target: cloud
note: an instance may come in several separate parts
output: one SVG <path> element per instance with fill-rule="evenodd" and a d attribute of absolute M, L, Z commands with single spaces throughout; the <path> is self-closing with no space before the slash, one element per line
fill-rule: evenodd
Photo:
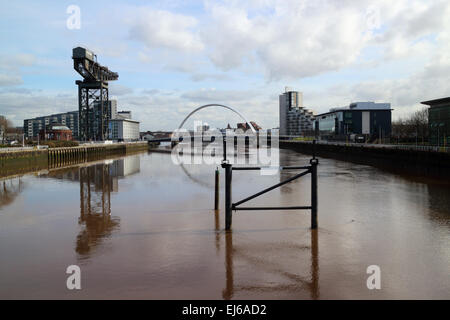
<path fill-rule="evenodd" d="M 449 96 L 448 83 L 450 80 L 450 76 L 441 73 L 436 76 L 433 74 L 429 74 L 429 68 L 437 68 L 445 70 L 450 70 L 450 64 L 446 66 L 430 63 L 426 68 L 406 78 L 394 79 L 368 80 L 359 82 L 355 84 L 340 84 L 309 92 L 304 95 L 305 106 L 311 108 L 317 113 L 322 113 L 327 111 L 332 107 L 337 107 L 348 106 L 350 102 L 363 101 L 388 102 L 394 110 L 393 115 L 393 120 L 402 117 L 424 107 L 420 102 L 423 101 Z"/>
<path fill-rule="evenodd" d="M 36 59 L 34 55 L 21 53 L 22 54 L 6 55 L 0 55 L 0 68 L 3 69 L 17 69 L 20 67 L 32 66 L 35 63 Z"/>
<path fill-rule="evenodd" d="M 197 52 L 202 50 L 205 46 L 192 30 L 197 26 L 198 22 L 196 18 L 186 15 L 178 14 L 163 10 L 156 10 L 148 8 L 140 8 L 137 16 L 133 21 L 129 33 L 130 38 L 144 43 L 149 48 L 161 48 L 172 49 L 191 52 Z"/>
<path fill-rule="evenodd" d="M 420 101 L 448 95 L 450 72 L 450 2 L 441 0 L 430 1 L 414 0 L 363 0 L 359 1 L 341 0 L 295 0 L 211 1 L 205 0 L 203 11 L 186 4 L 174 7 L 165 5 L 133 6 L 115 3 L 102 9 L 100 18 L 92 9 L 92 28 L 86 27 L 64 40 L 60 35 L 44 33 L 37 22 L 35 32 L 25 39 L 17 28 L 11 28 L 11 38 L 19 39 L 11 47 L 22 48 L 23 53 L 9 52 L 0 56 L 0 110 L 18 119 L 77 108 L 76 89 L 73 85 L 74 76 L 69 55 L 73 40 L 91 43 L 100 60 L 122 75 L 120 80 L 111 84 L 110 94 L 119 96 L 119 105 L 130 106 L 134 117 L 140 120 L 144 129 L 174 129 L 187 113 L 202 104 L 220 102 L 234 106 L 247 117 L 267 127 L 278 126 L 278 95 L 288 82 L 304 93 L 305 106 L 317 112 L 327 111 L 330 107 L 347 105 L 352 101 L 374 100 L 380 102 L 391 102 L 394 109 L 394 117 L 420 107 Z M 218 124 L 235 121 L 221 110 L 210 109 L 201 116 L 215 119 Z M 66 88 L 68 93 L 62 96 L 51 92 L 55 87 Z M 49 46 L 47 39 L 51 39 L 57 46 Z M 21 10 L 13 10 L 16 14 L 22 18 Z M 201 85 L 215 88 L 201 90 Z M 112 59 L 103 59 L 104 54 Z M 25 90 L 21 85 L 33 91 Z"/>
<path fill-rule="evenodd" d="M 225 104 L 240 101 L 246 100 L 249 96 L 253 96 L 257 95 L 257 92 L 252 90 L 227 90 L 205 89 L 199 90 L 194 90 L 183 93 L 181 97 L 187 100 L 192 101 L 198 103 L 208 102 L 225 103 Z"/>
<path fill-rule="evenodd" d="M 33 91 L 27 88 L 17 87 L 7 87 L 9 88 L 4 88 L 4 89 L 0 91 L 2 93 L 10 93 L 27 94 L 32 94 Z"/>
<path fill-rule="evenodd" d="M 152 60 L 152 58 L 147 54 L 141 51 L 139 51 L 138 54 L 138 60 L 143 63 L 150 63 Z"/>
<path fill-rule="evenodd" d="M 32 66 L 35 62 L 35 57 L 30 54 L 16 54 L 14 55 L 0 55 L 0 86 L 15 86 L 23 84 L 22 76 L 20 71 L 22 67 L 27 67 Z"/>
<path fill-rule="evenodd" d="M 76 95 L 73 93 L 67 93 L 67 95 L 63 95 L 59 92 L 53 93 L 30 92 L 30 90 L 9 90 L 7 91 L 0 91 L 0 107 L 1 113 L 13 121 L 14 125 L 19 126 L 23 125 L 23 120 L 39 116 L 76 110 L 78 105 Z"/>
<path fill-rule="evenodd" d="M 155 95 L 161 92 L 160 91 L 159 89 L 147 89 L 140 91 L 144 94 L 149 95 Z"/>
<path fill-rule="evenodd" d="M 221 81 L 228 80 L 232 79 L 232 77 L 226 74 L 217 74 L 201 73 L 191 74 L 191 80 L 197 82 L 209 80 Z"/>
<path fill-rule="evenodd" d="M 388 60 L 409 57 L 412 55 L 424 55 L 428 52 L 432 52 L 434 48 L 435 44 L 433 36 L 446 32 L 445 26 L 450 8 L 448 1 L 439 0 L 431 2 L 402 0 L 394 3 L 384 1 L 379 3 L 377 7 L 384 26 L 384 31 L 377 34 L 371 39 L 371 44 L 379 46 L 383 49 L 384 54 L 384 58 Z"/>
<path fill-rule="evenodd" d="M 204 43 L 208 44 L 207 48 L 208 56 L 214 65 L 224 71 L 242 69 L 254 64 L 271 80 L 306 78 L 344 69 L 359 64 L 367 58 L 368 54 L 380 49 L 385 60 L 415 57 L 426 57 L 435 48 L 434 35 L 444 32 L 450 5 L 447 1 L 440 0 L 431 2 L 412 0 L 386 1 L 335 1 L 329 0 L 285 1 L 255 1 L 245 4 L 236 1 L 208 2 L 206 6 L 208 18 L 200 32 Z"/>
<path fill-rule="evenodd" d="M 215 65 L 223 70 L 229 70 L 240 67 L 244 63 L 259 63 L 265 70 L 269 78 L 278 79 L 282 78 L 314 76 L 326 72 L 341 69 L 355 61 L 368 39 L 368 28 L 366 22 L 365 11 L 351 6 L 341 6 L 332 1 L 303 1 L 301 5 L 291 1 L 274 2 L 271 13 L 265 12 L 261 13 L 252 11 L 242 7 L 217 4 L 211 4 L 208 9 L 211 17 L 209 23 L 210 27 L 202 31 L 202 36 L 204 40 L 211 48 L 209 55 L 211 60 Z"/>
<path fill-rule="evenodd" d="M 17 75 L 0 74 L 0 86 L 14 86 L 18 85 L 23 84 L 23 81 L 21 77 Z"/>
<path fill-rule="evenodd" d="M 114 82 L 111 82 L 109 85 L 109 94 L 112 95 L 120 96 L 130 94 L 131 94 L 135 91 L 131 88 L 123 85 L 118 84 Z"/>

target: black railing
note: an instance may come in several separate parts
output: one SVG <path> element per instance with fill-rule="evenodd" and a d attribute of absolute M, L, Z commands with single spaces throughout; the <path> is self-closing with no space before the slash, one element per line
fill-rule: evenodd
<path fill-rule="evenodd" d="M 318 205 L 317 188 L 317 167 L 319 163 L 318 159 L 315 156 L 315 141 L 313 141 L 313 157 L 310 161 L 310 166 L 293 166 L 279 167 L 280 170 L 305 170 L 281 182 L 234 203 L 232 201 L 232 174 L 233 170 L 240 170 L 244 171 L 251 170 L 263 170 L 263 167 L 234 167 L 226 160 L 226 147 L 225 136 L 224 138 L 224 156 L 222 166 L 225 170 L 225 229 L 230 231 L 232 223 L 232 211 L 245 210 L 311 210 L 311 228 L 316 229 L 318 225 L 317 220 L 317 209 Z M 257 207 L 239 207 L 244 203 L 255 198 L 304 176 L 311 173 L 311 204 L 308 206 L 295 206 Z"/>

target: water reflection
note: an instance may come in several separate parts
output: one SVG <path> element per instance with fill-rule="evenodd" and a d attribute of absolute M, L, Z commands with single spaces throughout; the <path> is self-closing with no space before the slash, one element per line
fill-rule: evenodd
<path fill-rule="evenodd" d="M 19 194 L 23 191 L 24 187 L 24 185 L 21 178 L 19 177 L 20 178 L 15 178 L 7 180 L 0 181 L 0 209 L 5 206 L 7 206 L 13 203 Z"/>
<path fill-rule="evenodd" d="M 76 252 L 81 255 L 87 255 L 93 247 L 97 246 L 102 239 L 108 237 L 114 229 L 119 229 L 120 218 L 111 216 L 111 193 L 117 186 L 117 178 L 111 175 L 110 165 L 101 163 L 94 166 L 79 168 L 80 196 L 80 213 L 79 224 L 84 226 L 77 237 L 76 244 Z"/>
<path fill-rule="evenodd" d="M 319 278 L 319 249 L 318 236 L 319 230 L 310 230 L 310 246 L 303 247 L 297 246 L 287 246 L 277 245 L 277 250 L 282 251 L 289 250 L 289 254 L 302 258 L 304 250 L 311 250 L 310 273 L 309 278 L 300 275 L 300 270 L 297 272 L 291 272 L 279 261 L 271 261 L 268 252 L 255 258 L 252 254 L 252 245 L 240 248 L 233 245 L 233 231 L 229 231 L 221 234 L 225 236 L 225 287 L 222 291 L 222 298 L 229 301 L 238 292 L 251 292 L 255 293 L 260 292 L 284 292 L 293 293 L 301 291 L 305 291 L 309 293 L 311 299 L 320 299 Z M 242 260 L 252 265 L 252 269 L 258 270 L 262 269 L 270 274 L 283 278 L 289 282 L 287 283 L 283 282 L 275 285 L 259 285 L 255 284 L 249 285 L 239 285 L 235 284 L 234 266 L 234 259 Z M 216 239 L 216 247 L 219 252 L 219 248 Z M 221 235 L 217 231 L 216 235 Z M 296 250 L 293 254 L 291 250 Z"/>
<path fill-rule="evenodd" d="M 234 282 L 233 259 L 233 235 L 231 231 L 225 233 L 225 256 L 226 278 L 226 286 L 222 293 L 223 299 L 229 300 L 233 297 L 234 291 Z"/>
<path fill-rule="evenodd" d="M 429 206 L 430 210 L 429 211 L 430 216 L 432 219 L 440 224 L 445 224 L 450 226 L 450 187 L 446 186 L 439 185 L 433 184 L 428 184 L 427 187 Z"/>
<path fill-rule="evenodd" d="M 87 166 L 81 166 L 76 169 L 70 168 L 54 170 L 49 173 L 48 177 L 58 179 L 74 181 L 79 181 L 80 189 L 80 214 L 78 222 L 82 229 L 77 236 L 75 250 L 80 256 L 80 258 L 87 258 L 95 247 L 102 243 L 103 239 L 110 237 L 112 233 L 120 228 L 120 218 L 112 215 L 111 204 L 111 194 L 119 191 L 119 179 L 140 172 L 140 159 L 139 155 L 135 155 L 120 159 L 114 160 L 107 160 Z"/>
<path fill-rule="evenodd" d="M 99 244 L 104 239 L 109 237 L 113 231 L 118 230 L 120 226 L 120 218 L 111 215 L 111 192 L 119 192 L 118 179 L 136 173 L 140 172 L 140 159 L 138 155 L 112 161 L 107 161 L 87 167 L 83 167 L 79 169 L 80 194 L 80 213 L 79 224 L 84 226 L 77 237 L 76 246 L 76 252 L 83 256 L 88 256 L 91 250 Z"/>

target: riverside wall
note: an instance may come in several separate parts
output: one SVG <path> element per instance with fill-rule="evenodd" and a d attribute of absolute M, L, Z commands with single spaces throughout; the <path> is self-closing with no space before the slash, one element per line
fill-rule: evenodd
<path fill-rule="evenodd" d="M 446 179 L 450 179 L 450 152 L 446 151 L 441 151 L 419 150 L 413 146 L 409 148 L 397 148 L 394 146 L 385 146 L 358 144 L 330 144 L 317 142 L 315 146 L 316 156 L 369 165 L 398 173 L 402 173 Z M 297 151 L 301 153 L 312 154 L 313 146 L 312 142 L 290 141 L 280 141 L 279 145 L 281 149 L 289 149 Z"/>
<path fill-rule="evenodd" d="M 45 149 L 29 149 L 25 150 L 17 148 L 17 152 L 11 148 L 7 150 L 0 150 L 0 177 L 40 170 L 73 164 L 97 160 L 111 156 L 124 155 L 148 150 L 148 142 L 134 142 L 132 143 L 94 144 L 87 144 L 74 147 L 53 148 Z"/>

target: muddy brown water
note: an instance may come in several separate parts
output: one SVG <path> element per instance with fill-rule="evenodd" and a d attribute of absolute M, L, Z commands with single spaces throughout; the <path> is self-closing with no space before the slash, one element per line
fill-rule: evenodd
<path fill-rule="evenodd" d="M 309 211 L 239 211 L 233 215 L 233 230 L 229 233 L 224 232 L 224 211 L 214 212 L 214 165 L 174 165 L 168 153 L 145 153 L 112 160 L 0 180 L 0 299 L 37 298 L 77 299 L 81 298 L 172 299 L 450 299 L 450 188 L 447 181 L 419 181 L 407 176 L 394 175 L 372 167 L 327 159 L 319 159 L 319 230 L 311 232 Z M 311 180 L 306 176 L 249 202 L 246 206 L 309 205 Z M 233 175 L 233 200 L 239 200 L 294 174 L 287 171 L 264 177 L 255 171 L 235 171 Z M 310 157 L 288 150 L 280 150 L 281 165 L 306 165 Z M 81 290 L 68 290 L 66 269 L 70 264 L 81 267 Z M 366 284 L 369 265 L 378 265 L 381 271 L 381 290 L 369 290 Z M 223 172 L 221 172 L 221 209 L 223 205 Z"/>

